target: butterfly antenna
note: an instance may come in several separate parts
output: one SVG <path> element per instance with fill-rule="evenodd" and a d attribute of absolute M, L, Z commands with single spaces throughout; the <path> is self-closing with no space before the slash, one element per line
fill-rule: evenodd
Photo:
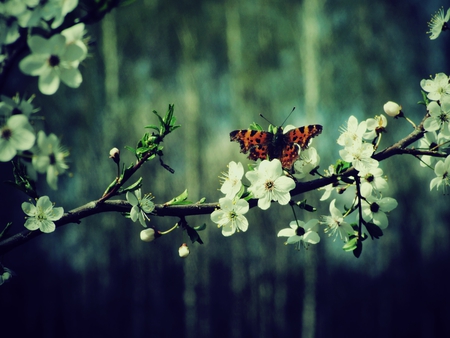
<path fill-rule="evenodd" d="M 272 125 L 274 124 L 270 121 L 264 116 L 260 113 L 260 115 L 259 113 L 260 117 L 267 121 L 267 122 Z"/>
<path fill-rule="evenodd" d="M 293 108 L 284 121 L 281 126 L 285 126 L 284 125 L 288 119 L 292 114 L 294 111 L 296 107 L 294 106 Z"/>

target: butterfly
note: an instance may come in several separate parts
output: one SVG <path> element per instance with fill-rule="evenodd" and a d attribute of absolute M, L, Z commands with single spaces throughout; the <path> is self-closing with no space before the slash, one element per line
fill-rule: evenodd
<path fill-rule="evenodd" d="M 255 161 L 258 159 L 266 160 L 268 156 L 271 159 L 278 158 L 281 162 L 283 169 L 291 170 L 293 164 L 299 157 L 297 144 L 303 150 L 307 148 L 311 139 L 321 133 L 323 128 L 321 125 L 315 124 L 296 128 L 283 133 L 283 127 L 274 128 L 274 132 L 257 130 L 235 130 L 230 133 L 230 141 L 235 141 L 240 143 L 241 151 L 243 153 L 249 152 L 248 158 Z"/>

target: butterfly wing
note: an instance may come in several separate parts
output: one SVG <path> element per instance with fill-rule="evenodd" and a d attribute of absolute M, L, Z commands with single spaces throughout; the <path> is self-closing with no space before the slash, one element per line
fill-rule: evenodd
<path fill-rule="evenodd" d="M 288 145 L 294 143 L 299 145 L 303 149 L 307 148 L 311 139 L 312 138 L 318 135 L 322 132 L 322 125 L 310 125 L 308 126 L 304 126 L 288 131 L 285 135 L 285 141 Z"/>
<path fill-rule="evenodd" d="M 235 130 L 230 133 L 230 141 L 235 141 L 240 143 L 241 151 L 243 153 L 249 152 L 248 158 L 255 161 L 258 159 L 266 159 L 268 154 L 269 148 L 272 143 L 273 138 L 273 134 L 269 132 L 252 130 Z"/>
<path fill-rule="evenodd" d="M 310 125 L 308 126 L 304 126 L 288 131 L 284 136 L 284 145 L 281 156 L 282 167 L 291 170 L 293 164 L 299 157 L 297 144 L 302 150 L 307 148 L 312 138 L 318 135 L 322 132 L 322 125 Z"/>

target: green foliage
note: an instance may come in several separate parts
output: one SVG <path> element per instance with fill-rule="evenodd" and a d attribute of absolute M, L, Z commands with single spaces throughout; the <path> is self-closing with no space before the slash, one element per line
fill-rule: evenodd
<path fill-rule="evenodd" d="M 422 98 L 423 99 L 416 104 L 427 106 L 429 104 L 429 100 L 427 96 L 427 93 L 422 90 L 421 89 Z"/>
<path fill-rule="evenodd" d="M 15 181 L 14 182 L 9 180 L 4 182 L 14 187 L 23 192 L 32 198 L 38 198 L 38 194 L 37 194 L 34 181 L 30 179 L 27 173 L 25 165 L 19 161 L 12 161 L 13 167 L 13 173 Z"/>
<path fill-rule="evenodd" d="M 12 222 L 8 222 L 5 227 L 0 233 L 0 239 L 6 234 L 9 228 L 12 224 Z"/>
<path fill-rule="evenodd" d="M 169 201 L 163 204 L 167 206 L 172 205 L 184 205 L 197 204 L 201 204 L 205 202 L 206 198 L 202 197 L 199 201 L 195 202 L 188 200 L 188 192 L 186 188 L 180 195 L 179 195 L 173 198 Z"/>
<path fill-rule="evenodd" d="M 352 166 L 351 163 L 344 161 L 340 159 L 336 161 L 335 167 L 335 171 L 336 175 L 340 175 L 341 174 L 347 170 Z"/>

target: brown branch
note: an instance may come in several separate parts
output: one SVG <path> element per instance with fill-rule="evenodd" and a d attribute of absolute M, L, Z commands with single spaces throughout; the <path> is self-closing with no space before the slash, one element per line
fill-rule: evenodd
<path fill-rule="evenodd" d="M 107 212 L 119 212 L 124 213 L 130 211 L 131 206 L 127 201 L 121 200 L 108 200 L 102 198 L 99 200 L 91 202 L 65 213 L 61 219 L 55 222 L 57 228 L 70 223 L 80 223 L 82 219 L 92 215 Z M 423 123 L 427 116 L 425 116 L 420 125 L 406 137 L 372 156 L 375 160 L 381 161 L 395 155 L 407 154 L 416 156 L 423 155 L 428 155 L 438 157 L 444 157 L 448 155 L 444 153 L 421 150 L 407 147 L 424 136 L 425 132 L 423 128 Z M 214 203 L 195 204 L 185 205 L 168 205 L 160 204 L 155 206 L 155 209 L 151 216 L 162 216 L 182 217 L 196 215 L 204 215 L 211 214 L 218 206 L 218 202 Z M 21 232 L 1 241 L 0 242 L 0 255 L 4 254 L 38 236 L 43 233 L 39 231 L 33 231 L 25 230 Z M 334 175 L 329 177 L 323 177 L 310 181 L 297 183 L 295 188 L 291 192 L 291 196 L 296 196 L 300 194 L 320 188 L 335 182 L 340 178 Z M 357 170 L 351 167 L 339 176 L 342 177 L 357 176 Z M 251 209 L 257 205 L 257 200 L 253 199 L 249 201 Z M 145 161 L 141 163 L 137 163 L 134 169 L 138 169 Z M 112 195 L 108 194 L 106 198 Z"/>

